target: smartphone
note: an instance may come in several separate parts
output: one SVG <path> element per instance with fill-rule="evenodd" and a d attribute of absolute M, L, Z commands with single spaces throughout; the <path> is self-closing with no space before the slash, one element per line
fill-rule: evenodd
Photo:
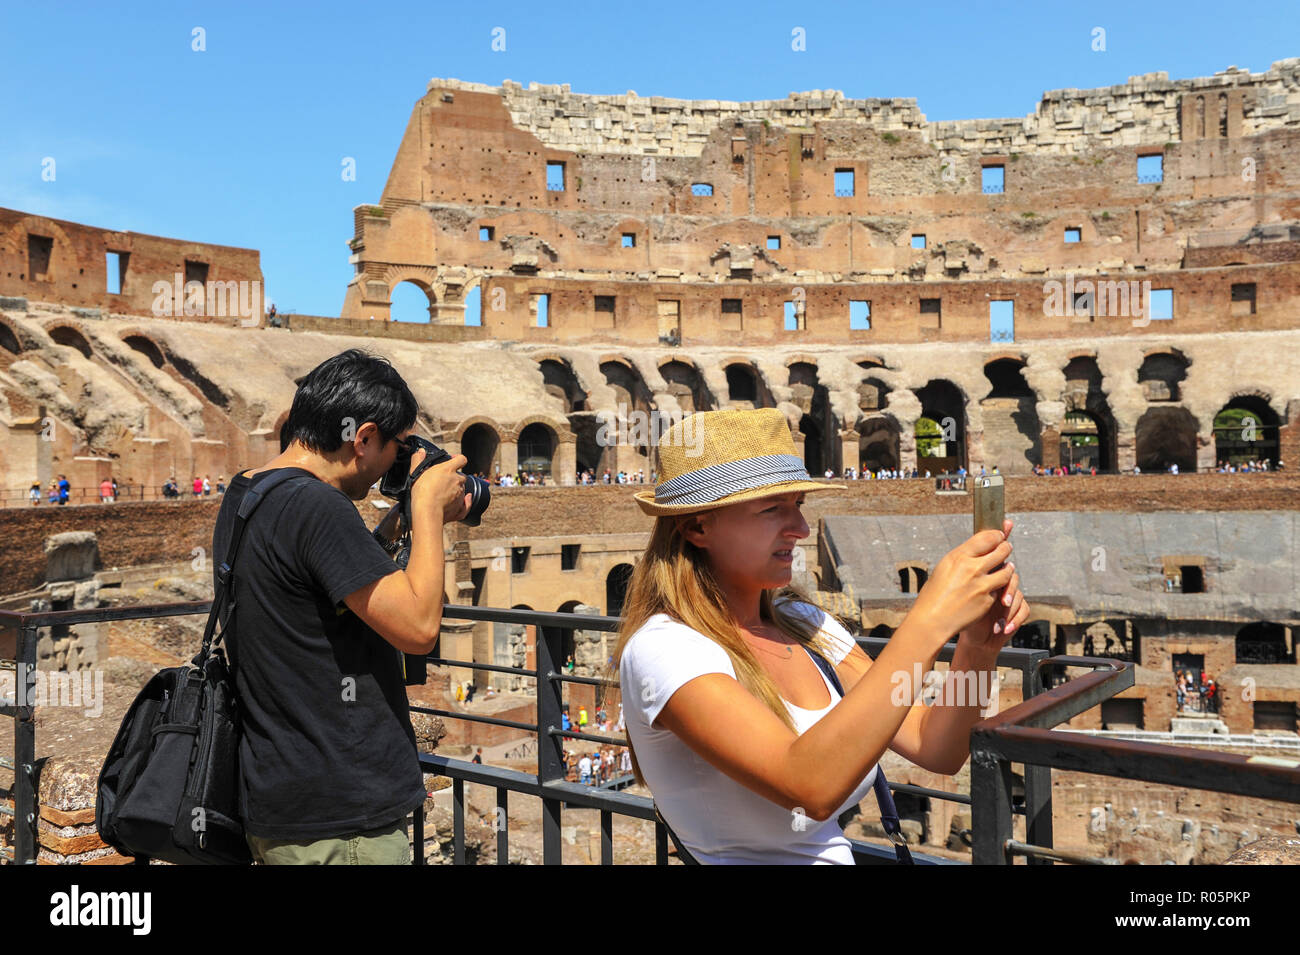
<path fill-rule="evenodd" d="M 988 475 L 973 478 L 974 486 L 973 495 L 974 533 L 991 529 L 1003 531 L 1005 513 L 1004 498 L 1004 481 L 1002 475 Z"/>

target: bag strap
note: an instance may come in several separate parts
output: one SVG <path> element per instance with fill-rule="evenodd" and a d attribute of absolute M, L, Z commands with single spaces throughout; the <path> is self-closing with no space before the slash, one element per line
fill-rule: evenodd
<path fill-rule="evenodd" d="M 901 830 L 900 819 L 887 781 L 881 767 L 877 764 L 873 788 L 880 809 L 883 827 L 894 846 L 898 864 L 915 864 Z M 656 803 L 654 807 L 655 817 L 664 827 L 677 850 L 680 861 L 687 865 L 700 865 L 699 861 L 688 851 L 661 813 Z M 842 699 L 845 695 L 842 685 L 834 668 L 823 656 L 805 647 L 811 657 Z M 845 817 L 854 813 L 856 809 L 849 809 L 838 820 L 843 827 Z"/>
<path fill-rule="evenodd" d="M 191 662 L 199 668 L 200 675 L 206 673 L 206 663 L 213 648 L 224 636 L 225 628 L 214 638 L 219 621 L 226 608 L 229 599 L 233 578 L 233 566 L 248 519 L 273 488 L 293 478 L 302 476 L 293 468 L 275 469 L 271 475 L 260 482 L 256 488 L 250 486 L 239 505 L 226 557 L 217 570 L 213 601 L 205 628 L 201 649 Z"/>
<path fill-rule="evenodd" d="M 660 811 L 657 802 L 654 806 L 655 816 L 658 822 L 663 825 L 677 852 L 679 860 L 686 865 L 700 865 L 700 863 L 689 851 L 677 836 Z"/>
<path fill-rule="evenodd" d="M 877 764 L 873 787 L 880 810 L 883 828 L 894 846 L 898 864 L 914 864 L 904 836 L 901 832 L 900 819 L 887 781 L 881 767 Z M 820 654 L 805 646 L 809 655 L 841 697 L 845 695 L 842 685 L 832 664 Z M 855 811 L 851 808 L 841 816 L 841 820 Z"/>

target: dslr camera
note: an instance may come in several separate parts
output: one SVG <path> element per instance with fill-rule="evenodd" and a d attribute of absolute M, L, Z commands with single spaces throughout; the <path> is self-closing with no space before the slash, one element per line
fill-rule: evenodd
<path fill-rule="evenodd" d="M 401 445 L 393 465 L 380 481 L 380 493 L 398 502 L 393 511 L 400 510 L 406 518 L 405 523 L 409 533 L 410 491 L 414 483 L 426 469 L 449 460 L 453 457 L 448 452 L 422 437 L 411 435 Z M 489 483 L 475 476 L 466 476 L 465 491 L 471 496 L 471 507 L 461 522 L 469 526 L 479 526 L 483 515 L 490 503 Z M 412 473 L 411 464 L 413 455 L 422 448 L 427 454 L 419 466 Z M 397 539 L 406 535 L 399 533 L 389 539 Z"/>
<path fill-rule="evenodd" d="M 411 488 L 425 469 L 451 459 L 451 455 L 428 440 L 412 435 L 403 442 L 392 467 L 381 480 L 380 492 L 395 502 L 388 514 L 374 530 L 373 535 L 400 568 L 405 570 L 409 561 L 411 546 Z M 471 497 L 470 510 L 461 521 L 470 526 L 478 526 L 490 502 L 489 484 L 476 476 L 466 476 L 465 490 Z M 427 679 L 425 657 L 403 653 L 404 682 L 408 685 L 422 685 Z M 411 463 L 414 453 L 423 447 L 427 456 L 412 473 Z"/>

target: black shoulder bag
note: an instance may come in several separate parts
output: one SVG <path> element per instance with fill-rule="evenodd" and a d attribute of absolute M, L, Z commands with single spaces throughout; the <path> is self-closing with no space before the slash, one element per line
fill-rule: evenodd
<path fill-rule="evenodd" d="M 218 570 L 215 591 L 200 651 L 189 664 L 166 669 L 154 675 L 140 691 L 123 720 L 97 780 L 96 826 L 103 841 L 123 854 L 143 860 L 151 857 L 177 864 L 251 864 L 252 858 L 244 836 L 238 801 L 240 718 L 233 677 L 220 644 L 230 626 L 235 604 L 232 569 L 248 518 L 273 488 L 298 474 L 287 468 L 271 475 L 247 492 L 239 506 L 227 555 Z"/>
<path fill-rule="evenodd" d="M 894 846 L 898 864 L 915 864 L 902 833 L 898 813 L 882 768 L 877 764 L 873 789 L 879 805 L 883 827 Z M 808 650 L 810 656 L 842 699 L 844 695 L 843 687 L 832 665 L 816 651 Z M 700 864 L 685 847 L 655 805 L 656 818 L 663 824 L 677 851 L 678 857 L 684 864 L 693 865 Z M 854 806 L 840 816 L 839 821 L 841 826 L 857 811 Z"/>

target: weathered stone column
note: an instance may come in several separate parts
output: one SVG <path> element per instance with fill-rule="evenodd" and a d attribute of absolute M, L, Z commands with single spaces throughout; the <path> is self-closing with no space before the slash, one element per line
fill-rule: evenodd
<path fill-rule="evenodd" d="M 518 435 L 514 432 L 506 432 L 502 434 L 499 450 L 500 473 L 514 475 L 518 470 Z"/>
<path fill-rule="evenodd" d="M 841 462 L 840 475 L 844 469 L 850 467 L 857 469 L 860 464 L 860 434 L 855 430 L 848 430 L 839 432 L 841 455 Z"/>
<path fill-rule="evenodd" d="M 576 459 L 576 437 L 571 433 L 560 435 L 558 444 L 552 461 L 551 478 L 563 486 L 571 486 L 575 484 Z"/>
<path fill-rule="evenodd" d="M 1061 436 L 1060 427 L 1050 426 L 1040 429 L 1041 463 L 1044 467 L 1050 468 L 1060 466 L 1060 444 Z"/>

